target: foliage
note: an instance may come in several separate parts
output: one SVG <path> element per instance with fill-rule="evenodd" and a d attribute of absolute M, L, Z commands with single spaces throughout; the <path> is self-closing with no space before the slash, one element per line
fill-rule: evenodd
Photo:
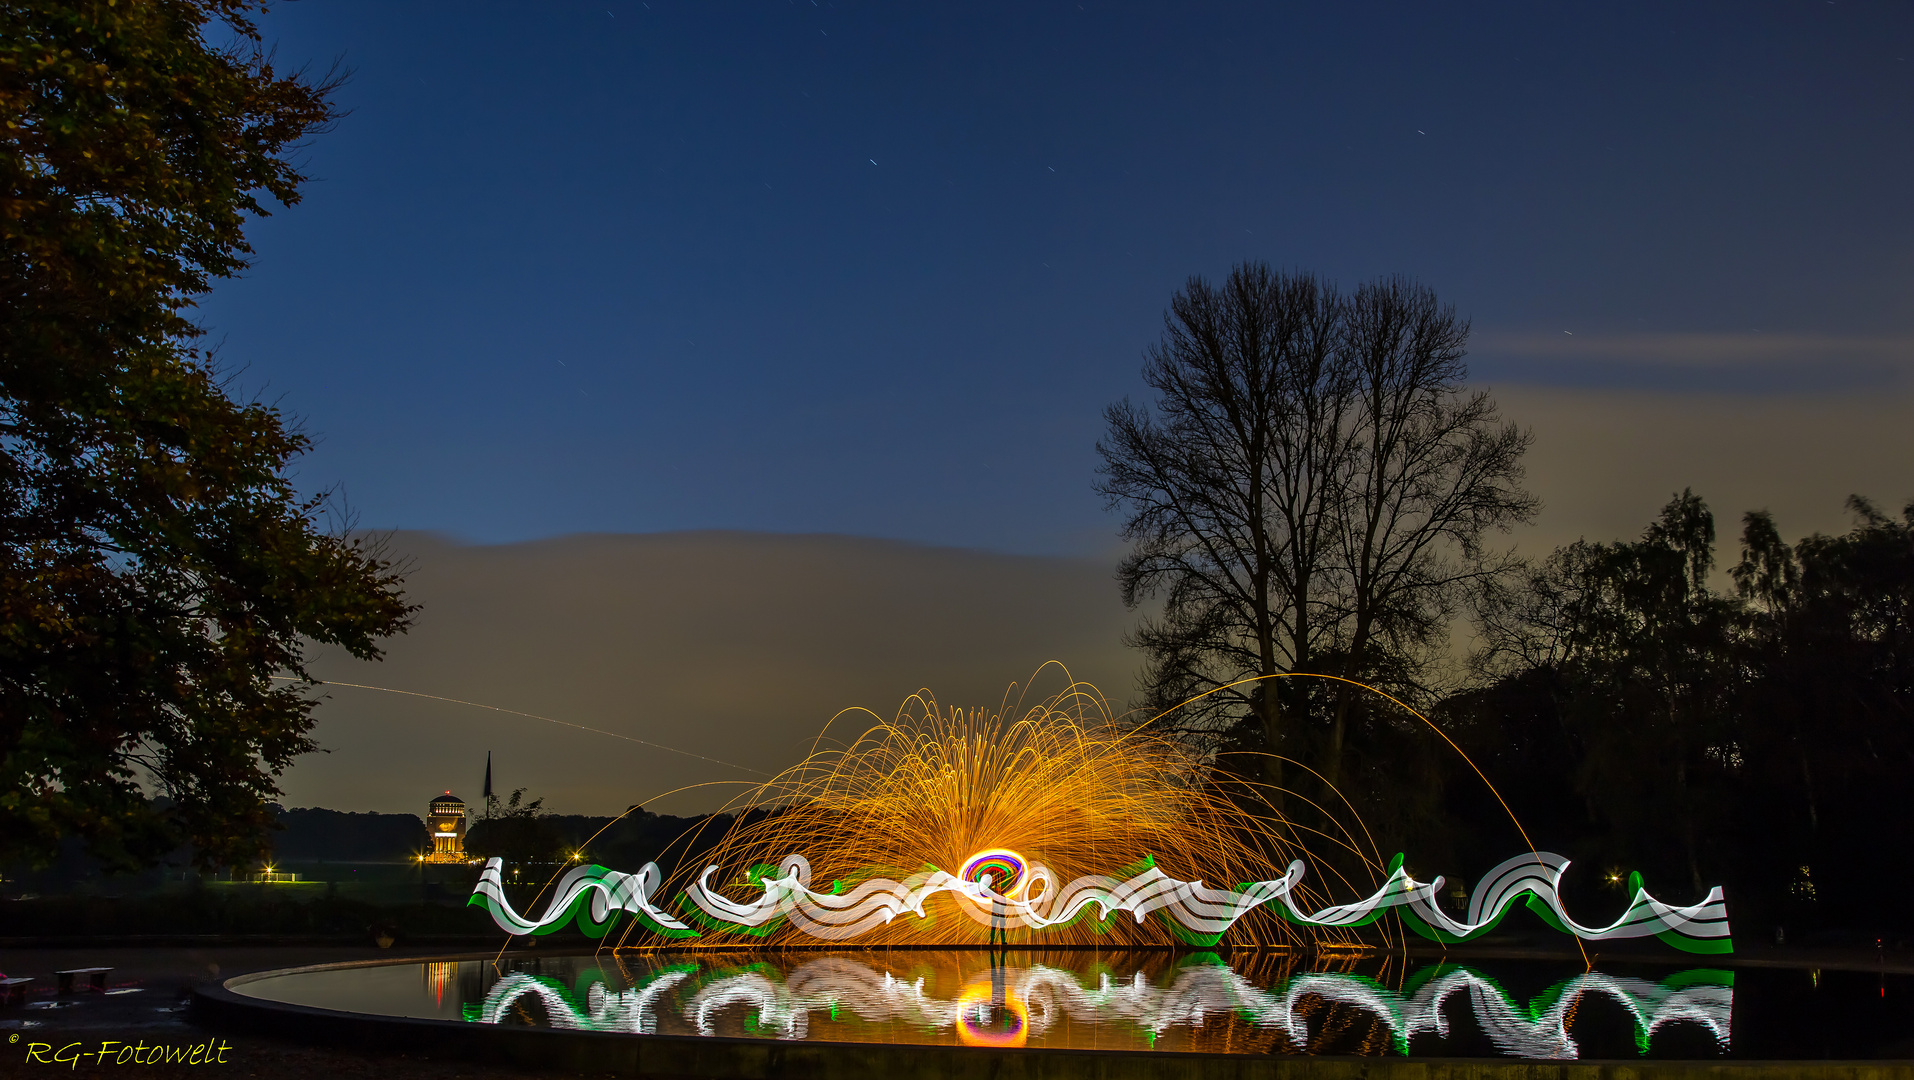
<path fill-rule="evenodd" d="M 672 878 L 688 866 L 700 870 L 709 864 L 709 852 L 736 821 L 733 815 L 686 817 L 654 814 L 635 807 L 619 818 L 577 815 L 549 815 L 543 820 L 556 833 L 559 851 L 581 852 L 587 861 L 622 870 L 633 870 L 648 862 L 658 862 L 666 878 Z"/>
<path fill-rule="evenodd" d="M 1483 689 L 1448 701 L 1444 714 L 1473 756 L 1556 836 L 1574 836 L 1578 854 L 1603 864 L 1636 867 L 1695 889 L 1726 880 L 1743 915 L 1777 922 L 1857 924 L 1889 918 L 1880 898 L 1904 894 L 1914 882 L 1897 861 L 1880 859 L 1881 840 L 1914 832 L 1914 813 L 1899 794 L 1914 763 L 1914 503 L 1897 522 L 1858 496 L 1849 500 L 1857 525 L 1844 536 L 1810 536 L 1790 548 L 1766 511 L 1746 514 L 1732 593 L 1714 591 L 1707 580 L 1714 563 L 1714 520 L 1700 497 L 1684 491 L 1636 543 L 1571 544 L 1483 603 Z"/>
<path fill-rule="evenodd" d="M 1582 750 L 1576 783 L 1598 801 L 1620 836 L 1672 833 L 1680 837 L 1686 879 L 1693 888 L 1702 888 L 1697 852 L 1708 807 L 1719 806 L 1724 769 L 1736 752 L 1727 728 L 1737 668 L 1730 649 L 1737 605 L 1710 590 L 1706 581 L 1713 566 L 1714 519 L 1701 499 L 1686 491 L 1672 500 L 1638 543 L 1578 543 L 1560 551 L 1527 579 L 1525 616 L 1511 620 L 1497 610 L 1492 649 L 1551 657 L 1561 676 L 1562 704 Z M 1492 597 L 1488 609 L 1507 607 L 1507 597 Z"/>
<path fill-rule="evenodd" d="M 375 547 L 321 529 L 324 500 L 296 494 L 286 467 L 310 445 L 274 407 L 232 399 L 188 318 L 195 296 L 247 267 L 246 218 L 297 202 L 304 177 L 289 155 L 336 116 L 328 98 L 338 81 L 275 70 L 240 0 L 0 5 L 0 240 L 0 728 L 0 860 L 48 858 L 62 835 L 81 835 L 108 861 L 132 866 L 190 840 L 202 865 L 243 862 L 265 850 L 275 776 L 313 745 L 303 655 L 307 642 L 334 644 L 363 659 L 380 655 L 375 642 L 408 624 L 397 576 Z"/>
<path fill-rule="evenodd" d="M 1788 551 L 1765 512 L 1746 517 L 1742 561 L 1732 570 L 1744 608 L 1736 652 L 1749 676 L 1742 682 L 1734 737 L 1737 779 L 1749 793 L 1746 824 L 1759 826 L 1767 841 L 1740 851 L 1742 873 L 1788 886 L 1773 902 L 1785 913 L 1818 895 L 1819 917 L 1849 922 L 1883 917 L 1866 905 L 1914 890 L 1914 878 L 1899 860 L 1881 858 L 1891 838 L 1914 835 L 1914 811 L 1903 794 L 1914 765 L 1914 501 L 1897 522 L 1857 495 L 1848 501 L 1857 523 L 1843 536 L 1808 536 Z"/>
<path fill-rule="evenodd" d="M 1283 777 L 1282 757 L 1301 760 L 1336 788 L 1349 761 L 1391 755 L 1402 741 L 1399 715 L 1375 712 L 1345 684 L 1296 679 L 1231 687 L 1242 679 L 1308 671 L 1383 685 L 1402 697 L 1428 697 L 1428 668 L 1447 645 L 1449 623 L 1468 594 L 1509 564 L 1484 546 L 1485 536 L 1530 518 L 1538 504 L 1518 486 L 1529 435 L 1502 422 L 1489 396 L 1466 390 L 1462 358 L 1469 327 L 1428 290 L 1398 278 L 1366 283 L 1348 296 L 1306 274 L 1278 274 L 1261 264 L 1243 264 L 1219 286 L 1195 277 L 1171 300 L 1162 340 L 1148 351 L 1143 377 L 1157 395 L 1152 408 L 1124 401 L 1107 409 L 1098 490 L 1126 516 L 1124 535 L 1134 546 L 1118 571 L 1126 604 L 1161 598 L 1161 614 L 1144 620 L 1132 640 L 1148 656 L 1144 703 L 1153 713 L 1209 692 L 1173 721 L 1214 749 L 1262 754 L 1264 778 L 1279 791 L 1300 781 Z"/>
<path fill-rule="evenodd" d="M 526 787 L 513 790 L 505 801 L 492 794 L 485 795 L 484 811 L 467 834 L 466 845 L 468 852 L 483 858 L 501 857 L 512 863 L 559 861 L 568 854 L 562 850 L 563 840 L 550 815 L 543 812 L 543 799 L 524 800 Z"/>
<path fill-rule="evenodd" d="M 343 812 L 320 808 L 297 808 L 277 812 L 279 830 L 273 841 L 273 858 L 280 862 L 291 860 L 343 861 L 403 861 L 412 859 L 427 842 L 425 823 L 415 814 Z"/>
<path fill-rule="evenodd" d="M 1162 602 L 1131 639 L 1146 655 L 1142 705 L 1153 714 L 1208 693 L 1164 721 L 1235 777 L 1291 794 L 1277 810 L 1300 828 L 1358 817 L 1383 849 L 1407 849 L 1466 879 L 1506 854 L 1505 809 L 1470 764 L 1394 710 L 1323 679 L 1242 680 L 1296 672 L 1358 679 L 1427 709 L 1515 810 L 1537 842 L 1572 855 L 1582 867 L 1564 886 L 1590 904 L 1640 870 L 1670 894 L 1726 882 L 1739 920 L 1812 926 L 1879 926 L 1914 885 L 1914 869 L 1879 857 L 1881 843 L 1914 834 L 1914 807 L 1899 795 L 1914 764 L 1914 503 L 1897 520 L 1856 496 L 1852 531 L 1787 543 L 1767 512 L 1745 515 L 1731 591 L 1719 588 L 1714 515 L 1692 490 L 1676 495 L 1635 541 L 1574 543 L 1531 565 L 1487 548 L 1487 536 L 1533 515 L 1537 504 L 1518 486 L 1528 434 L 1501 423 L 1488 396 L 1465 389 L 1466 325 L 1423 288 L 1389 279 L 1344 294 L 1312 277 L 1247 264 L 1218 285 L 1194 278 L 1173 299 L 1143 372 L 1155 401 L 1108 408 L 1099 485 L 1133 545 L 1119 572 L 1125 603 Z M 1479 622 L 1473 684 L 1445 692 L 1439 668 L 1451 621 L 1466 605 Z"/>

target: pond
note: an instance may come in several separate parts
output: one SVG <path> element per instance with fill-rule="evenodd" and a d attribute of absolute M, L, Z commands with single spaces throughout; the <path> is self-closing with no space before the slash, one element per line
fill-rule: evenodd
<path fill-rule="evenodd" d="M 274 1001 L 361 1013 L 634 1034 L 866 1042 L 1227 1053 L 1631 1059 L 1914 1057 L 1914 978 L 1857 972 L 1600 962 L 1594 969 L 1558 962 L 1385 957 L 1332 963 L 1293 954 L 1252 953 L 885 951 L 730 953 L 703 951 L 599 953 L 394 964 L 277 974 L 232 986 L 236 993 Z"/>

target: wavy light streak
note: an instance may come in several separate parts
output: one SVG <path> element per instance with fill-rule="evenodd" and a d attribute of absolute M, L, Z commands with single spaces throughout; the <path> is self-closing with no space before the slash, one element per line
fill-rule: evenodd
<path fill-rule="evenodd" d="M 988 979 L 973 979 L 952 999 L 925 992 L 925 979 L 906 980 L 849 957 L 826 957 L 800 964 L 783 977 L 751 969 L 696 981 L 691 964 L 661 969 L 640 986 L 614 993 L 593 982 L 582 1006 L 562 984 L 547 977 L 515 973 L 493 984 L 475 1018 L 481 1022 L 504 1023 L 523 998 L 534 997 L 552 1026 L 572 1029 L 655 1033 L 670 990 L 681 990 L 676 1009 L 688 1026 L 702 1035 L 721 1034 L 720 1018 L 739 1007 L 750 1010 L 750 1030 L 781 1039 L 806 1039 L 812 1015 L 853 1016 L 871 1025 L 896 1022 L 981 1045 L 1022 1045 L 1053 1030 L 1060 1021 L 1133 1025 L 1155 1038 L 1232 1014 L 1277 1035 L 1292 1049 L 1308 1048 L 1319 1034 L 1310 1021 L 1324 1002 L 1369 1015 L 1384 1027 L 1396 1052 L 1406 1055 L 1415 1036 L 1451 1037 L 1445 1006 L 1465 994 L 1475 1021 L 1501 1053 L 1528 1058 L 1577 1058 L 1581 1050 L 1570 1029 L 1579 1003 L 1592 996 L 1606 997 L 1626 1010 L 1643 1052 L 1654 1034 L 1674 1023 L 1699 1023 L 1725 1053 L 1731 1048 L 1733 975 L 1717 971 L 1688 971 L 1659 982 L 1591 971 L 1558 983 L 1528 1005 L 1512 998 L 1495 980 L 1467 968 L 1426 967 L 1396 991 L 1358 975 L 1305 972 L 1265 988 L 1222 964 L 1190 964 L 1177 969 L 1167 986 L 1151 984 L 1140 970 L 1124 980 L 1103 972 L 1087 985 L 1073 972 L 1040 964 L 992 969 Z"/>
<path fill-rule="evenodd" d="M 1027 865 L 1028 894 L 1013 899 L 993 892 L 984 876 L 972 881 L 936 870 L 899 881 L 875 877 L 842 894 L 813 891 L 809 863 L 800 855 L 787 856 L 776 876 L 764 875 L 757 899 L 737 902 L 710 888 L 714 865 L 686 890 L 686 898 L 715 926 L 749 931 L 785 922 L 813 938 L 837 942 L 858 938 L 903 916 L 927 921 L 926 901 L 942 894 L 962 899 L 961 909 L 981 921 L 997 918 L 1003 926 L 1040 931 L 1070 926 L 1089 913 L 1100 923 L 1123 911 L 1139 924 L 1156 912 L 1179 928 L 1184 938 L 1213 944 L 1250 910 L 1278 899 L 1285 919 L 1310 928 L 1344 929 L 1369 925 L 1392 908 L 1402 908 L 1409 927 L 1448 944 L 1488 934 L 1519 899 L 1554 927 L 1582 939 L 1599 941 L 1654 936 L 1686 952 L 1731 953 L 1730 929 L 1719 887 L 1699 904 L 1681 908 L 1654 900 L 1639 886 L 1625 914 L 1607 926 L 1589 928 L 1573 920 L 1562 907 L 1557 886 L 1570 861 L 1553 853 L 1527 853 L 1506 861 L 1486 874 L 1473 892 L 1466 920 L 1443 913 L 1436 901 L 1445 878 L 1419 883 L 1397 862 L 1384 886 L 1364 899 L 1307 912 L 1295 900 L 1306 866 L 1296 859 L 1282 878 L 1247 883 L 1239 889 L 1215 889 L 1169 877 L 1155 866 L 1122 882 L 1104 875 L 1085 876 L 1053 891 L 1049 870 L 1038 862 Z M 632 912 L 655 932 L 679 938 L 696 933 L 651 902 L 661 875 L 654 862 L 633 875 L 588 865 L 564 876 L 544 917 L 534 920 L 516 914 L 502 892 L 501 860 L 492 859 L 469 903 L 486 907 L 502 930 L 521 935 L 551 933 L 573 916 L 587 936 L 603 937 L 618 910 Z"/>
<path fill-rule="evenodd" d="M 845 746 L 816 752 L 739 803 L 734 824 L 705 859 L 685 869 L 672 889 L 655 861 L 631 875 L 589 865 L 566 873 L 540 918 L 521 916 L 508 902 L 499 861 L 489 863 L 469 903 L 485 906 L 501 928 L 515 935 L 549 933 L 573 920 L 590 937 L 604 937 L 622 912 L 635 917 L 617 944 L 643 944 L 649 935 L 748 934 L 774 944 L 812 940 L 932 947 L 980 944 L 1010 930 L 1041 934 L 1047 944 L 1215 944 L 1228 932 L 1236 944 L 1342 943 L 1393 911 L 1410 930 L 1449 944 L 1488 934 L 1517 900 L 1578 942 L 1654 936 L 1689 952 L 1733 951 L 1720 888 L 1688 908 L 1657 902 L 1635 882 L 1631 904 L 1613 924 L 1585 927 L 1563 909 L 1558 889 L 1569 860 L 1533 849 L 1496 867 L 1477 884 L 1464 919 L 1443 911 L 1437 901 L 1443 877 L 1424 884 L 1357 841 L 1357 828 L 1300 829 L 1243 785 L 1218 782 L 1210 763 L 1149 724 L 1119 724 L 1095 689 L 1073 682 L 1064 693 L 1030 708 L 1008 701 L 997 711 L 942 709 L 927 691 L 909 698 L 893 720 L 873 724 Z M 1306 886 L 1303 837 L 1338 857 L 1313 859 L 1319 876 Z M 1363 883 L 1338 875 L 1338 865 L 1354 865 Z M 1377 928 L 1389 940 L 1393 922 Z"/>

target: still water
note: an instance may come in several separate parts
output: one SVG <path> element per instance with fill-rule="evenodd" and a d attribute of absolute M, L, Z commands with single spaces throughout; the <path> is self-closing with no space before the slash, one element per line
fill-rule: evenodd
<path fill-rule="evenodd" d="M 1574 1058 L 1857 1058 L 1913 1055 L 1914 987 L 1908 977 L 1804 970 L 1601 966 L 1594 970 L 1537 962 L 1405 961 L 1400 957 L 1333 964 L 1286 955 L 1041 952 L 881 952 L 734 954 L 702 953 L 511 957 L 503 960 L 412 963 L 273 976 L 233 987 L 237 993 L 276 1001 L 363 1013 L 624 1033 L 862 1042 L 1241 1053 Z"/>

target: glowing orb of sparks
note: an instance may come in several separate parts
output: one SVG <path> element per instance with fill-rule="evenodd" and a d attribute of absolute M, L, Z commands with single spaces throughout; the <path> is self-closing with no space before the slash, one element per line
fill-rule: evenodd
<path fill-rule="evenodd" d="M 1029 1034 L 1028 1007 L 1014 991 L 1003 992 L 1001 1001 L 993 1001 L 992 987 L 988 984 L 978 984 L 967 988 L 959 994 L 955 1008 L 956 1032 L 965 1045 L 992 1047 L 1020 1047 L 1026 1045 Z"/>
<path fill-rule="evenodd" d="M 975 853 L 964 863 L 957 876 L 963 881 L 982 884 L 987 875 L 990 880 L 986 889 L 1005 899 L 1014 900 L 1024 890 L 1026 883 L 1026 862 L 1020 854 L 1010 849 L 992 848 Z"/>

